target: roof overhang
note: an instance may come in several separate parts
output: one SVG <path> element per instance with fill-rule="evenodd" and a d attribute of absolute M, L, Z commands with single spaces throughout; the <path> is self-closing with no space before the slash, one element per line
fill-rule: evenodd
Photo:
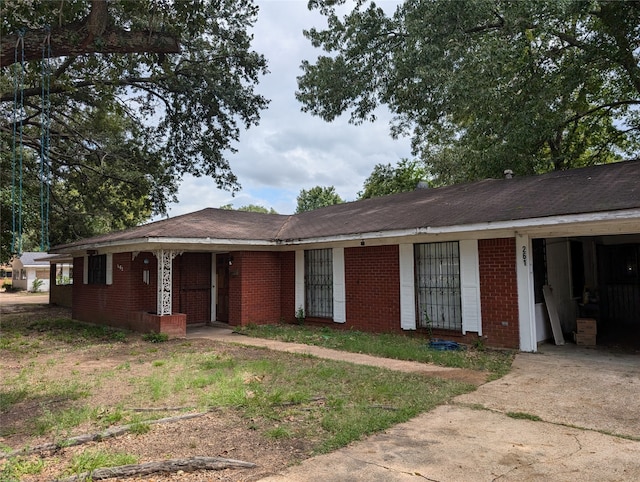
<path fill-rule="evenodd" d="M 247 249 L 256 250 L 287 250 L 292 247 L 331 244 L 362 244 L 363 240 L 369 244 L 384 244 L 404 242 L 425 242 L 431 239 L 482 239 L 504 237 L 513 237 L 516 233 L 536 237 L 595 236 L 615 234 L 640 234 L 640 209 L 629 209 L 619 211 L 577 214 L 448 226 L 425 227 L 338 235 L 284 240 L 238 239 L 159 237 L 149 237 L 74 245 L 67 248 L 55 249 L 54 252 L 72 256 L 84 255 L 89 250 L 98 250 L 102 252 L 153 251 L 161 249 L 169 249 L 187 251 L 214 251 L 223 252 Z"/>

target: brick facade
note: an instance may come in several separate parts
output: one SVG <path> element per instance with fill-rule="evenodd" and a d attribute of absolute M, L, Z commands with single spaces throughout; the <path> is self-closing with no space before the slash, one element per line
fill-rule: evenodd
<path fill-rule="evenodd" d="M 282 308 L 283 292 L 285 301 L 289 303 L 290 293 L 295 287 L 290 286 L 283 288 L 282 272 L 283 258 L 288 258 L 277 252 L 260 252 L 242 251 L 230 253 L 234 261 L 230 269 L 229 292 L 229 324 L 234 326 L 238 325 L 274 323 L 280 321 L 284 321 Z M 290 261 L 287 265 L 294 265 Z"/>
<path fill-rule="evenodd" d="M 345 266 L 346 322 L 342 327 L 373 332 L 401 332 L 400 323 L 400 293 L 399 250 L 397 245 L 386 246 L 345 248 Z"/>
<path fill-rule="evenodd" d="M 515 238 L 503 238 L 499 239 L 478 240 L 481 299 L 481 308 L 483 332 L 487 345 L 495 347 L 512 348 L 519 348 L 519 325 L 517 279 L 516 266 L 516 247 Z"/>
<path fill-rule="evenodd" d="M 344 248 L 345 270 L 346 324 L 316 319 L 320 323 L 339 329 L 352 329 L 374 332 L 393 332 L 427 336 L 426 329 L 404 332 L 400 326 L 400 294 L 399 249 L 397 245 Z M 284 322 L 295 323 L 295 252 L 237 251 L 225 256 L 225 266 L 230 259 L 228 286 L 228 321 L 231 326 Z M 74 271 L 77 275 L 74 285 L 73 317 L 80 320 L 108 324 L 130 329 L 148 329 L 147 322 L 143 323 L 140 313 L 154 313 L 156 309 L 157 281 L 157 260 L 153 254 L 142 252 L 133 259 L 131 253 L 113 254 L 113 285 L 86 285 L 82 283 L 83 258 L 74 259 Z M 519 348 L 518 302 L 515 257 L 515 238 L 479 240 L 478 244 L 483 333 L 487 346 Z M 186 324 L 210 320 L 212 253 L 185 253 L 173 260 L 173 313 L 186 312 Z M 477 334 L 434 330 L 433 336 L 471 343 L 477 339 Z M 143 282 L 145 269 L 149 271 L 149 284 Z"/>

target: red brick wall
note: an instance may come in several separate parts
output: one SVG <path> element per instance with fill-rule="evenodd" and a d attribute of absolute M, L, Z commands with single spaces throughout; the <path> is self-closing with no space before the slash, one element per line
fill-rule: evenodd
<path fill-rule="evenodd" d="M 276 252 L 254 252 L 245 251 L 231 253 L 234 262 L 230 268 L 229 293 L 229 324 L 236 325 L 275 323 L 279 321 L 282 313 L 281 306 L 282 293 L 281 286 L 281 254 Z"/>
<path fill-rule="evenodd" d="M 519 324 L 515 245 L 515 238 L 499 238 L 501 239 L 478 240 L 479 258 L 479 267 L 482 314 L 483 335 L 486 339 L 487 345 L 496 347 L 519 348 Z"/>
<path fill-rule="evenodd" d="M 151 313 L 155 313 L 157 309 L 157 267 L 158 265 L 156 257 L 150 252 L 140 252 L 131 263 L 131 278 L 130 285 L 132 298 L 135 300 L 131 307 L 132 311 L 143 311 Z M 149 284 L 144 283 L 143 278 L 143 271 L 148 269 L 150 282 Z"/>
<path fill-rule="evenodd" d="M 74 258 L 74 269 L 73 300 L 72 315 L 74 319 L 94 323 L 100 323 L 123 328 L 131 328 L 130 314 L 134 300 L 131 296 L 132 291 L 130 282 L 131 276 L 131 253 L 113 254 L 113 285 L 84 284 L 83 278 L 84 268 L 84 258 Z"/>
<path fill-rule="evenodd" d="M 84 284 L 83 280 L 84 266 L 84 257 L 74 258 L 74 273 L 72 318 L 79 320 L 94 323 L 99 323 L 132 330 L 139 329 L 137 312 L 148 312 L 155 313 L 157 308 L 156 300 L 157 292 L 157 260 L 151 252 L 140 252 L 133 261 L 131 252 L 113 254 L 112 275 L 113 283 L 109 285 L 98 285 Z M 149 269 L 150 279 L 149 285 L 143 282 L 143 273 L 144 269 Z M 149 263 L 144 263 L 145 258 Z"/>
<path fill-rule="evenodd" d="M 397 245 L 390 246 L 345 248 L 345 257 L 346 323 L 342 327 L 365 331 L 384 332 L 400 332 L 400 288 L 399 265 L 399 250 Z"/>

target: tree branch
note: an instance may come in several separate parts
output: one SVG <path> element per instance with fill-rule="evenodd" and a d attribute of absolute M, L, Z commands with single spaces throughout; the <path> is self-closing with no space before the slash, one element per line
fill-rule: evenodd
<path fill-rule="evenodd" d="M 565 121 L 565 125 L 567 125 L 582 118 L 589 116 L 603 109 L 611 109 L 619 106 L 628 105 L 640 105 L 640 100 L 622 100 L 624 101 L 619 101 L 605 104 L 597 106 L 588 110 L 577 114 L 571 117 Z"/>
<path fill-rule="evenodd" d="M 106 29 L 102 35 L 93 37 L 88 44 L 82 41 L 91 38 L 83 33 L 81 28 L 66 27 L 59 29 L 52 29 L 50 39 L 51 43 L 52 57 L 56 58 L 60 57 L 77 56 L 93 53 L 104 54 L 153 53 L 180 53 L 180 47 L 178 39 L 167 32 L 129 31 L 113 29 Z M 42 46 L 46 39 L 46 32 L 29 31 L 23 36 L 25 61 L 29 61 L 42 58 Z M 0 67 L 10 66 L 15 63 L 15 50 L 19 37 L 15 35 L 3 35 L 0 41 Z"/>
<path fill-rule="evenodd" d="M 88 80 L 82 81 L 69 85 L 52 85 L 49 90 L 50 94 L 58 94 L 76 90 L 85 87 L 89 87 L 98 85 L 113 86 L 131 86 L 135 85 L 139 87 L 141 84 L 155 82 L 161 80 L 166 80 L 166 77 L 128 77 L 120 80 Z M 32 88 L 24 89 L 22 94 L 25 98 L 42 95 L 42 87 L 38 86 Z M 0 95 L 0 102 L 13 101 L 14 97 L 14 93 L 4 93 Z"/>

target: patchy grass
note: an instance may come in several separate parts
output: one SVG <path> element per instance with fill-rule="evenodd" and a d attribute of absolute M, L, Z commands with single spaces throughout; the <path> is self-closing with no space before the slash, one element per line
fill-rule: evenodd
<path fill-rule="evenodd" d="M 23 476 L 32 475 L 37 475 L 41 473 L 45 466 L 45 461 L 37 457 L 25 457 L 19 456 L 9 458 L 0 470 L 0 479 L 4 482 L 19 482 Z"/>
<path fill-rule="evenodd" d="M 58 342 L 70 345 L 76 345 L 86 343 L 117 343 L 127 341 L 128 332 L 101 325 L 94 325 L 80 322 L 66 318 L 36 318 L 26 315 L 15 315 L 13 316 L 4 316 L 2 322 L 2 337 L 0 337 L 0 350 L 7 350 L 18 354 L 31 355 L 50 351 L 51 343 Z"/>
<path fill-rule="evenodd" d="M 90 472 L 98 468 L 113 467 L 137 463 L 137 458 L 129 454 L 116 452 L 112 453 L 99 450 L 86 450 L 74 456 L 67 473 L 78 475 L 86 472 Z"/>
<path fill-rule="evenodd" d="M 140 335 L 58 318 L 16 315 L 3 318 L 3 336 L 0 341 L 0 360 L 8 369 L 0 389 L 0 433 L 9 445 L 1 449 L 6 452 L 34 444 L 41 440 L 61 442 L 70 436 L 102 430 L 113 425 L 133 424 L 132 436 L 142 437 L 154 435 L 150 420 L 175 415 L 175 410 L 219 410 L 247 421 L 243 438 L 249 430 L 274 444 L 305 447 L 305 454 L 332 451 L 362 437 L 400 423 L 474 389 L 470 384 L 313 357 L 201 340 L 173 340 L 151 344 Z M 298 326 L 246 327 L 246 334 L 319 345 L 342 350 L 489 371 L 496 377 L 509 371 L 513 353 L 470 349 L 459 352 L 441 352 L 427 348 L 426 340 L 396 335 L 377 335 Z M 45 470 L 59 469 L 58 473 L 75 474 L 107 466 L 124 464 L 117 453 L 88 452 L 62 467 L 45 465 Z M 41 471 L 36 458 L 20 457 L 0 462 L 0 480 L 20 480 Z"/>
<path fill-rule="evenodd" d="M 471 347 L 465 350 L 453 351 L 442 351 L 429 348 L 427 339 L 395 334 L 382 334 L 337 330 L 326 327 L 321 328 L 293 325 L 277 324 L 279 325 L 253 325 L 237 328 L 238 331 L 249 336 L 313 345 L 356 353 L 364 353 L 381 357 L 430 363 L 444 366 L 489 371 L 494 379 L 509 373 L 515 352 L 503 350 L 478 349 Z"/>

